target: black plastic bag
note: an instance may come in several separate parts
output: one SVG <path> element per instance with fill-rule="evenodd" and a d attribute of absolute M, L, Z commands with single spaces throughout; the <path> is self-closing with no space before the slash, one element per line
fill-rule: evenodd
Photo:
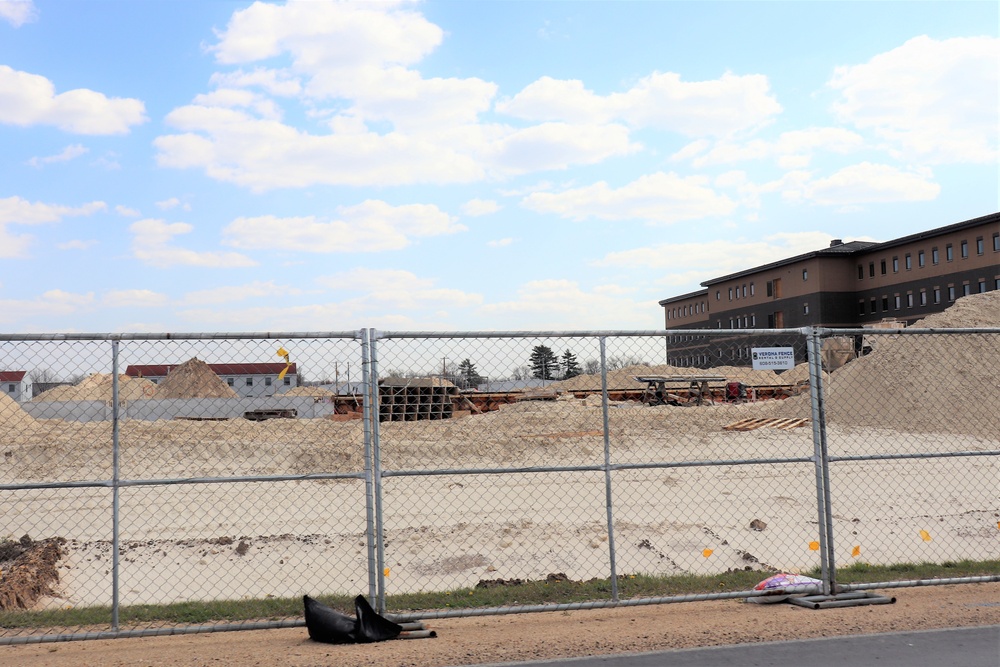
<path fill-rule="evenodd" d="M 356 618 L 352 618 L 306 595 L 303 596 L 306 624 L 309 636 L 314 641 L 336 644 L 376 642 L 396 638 L 402 631 L 402 626 L 392 622 L 376 613 L 364 597 L 360 595 L 355 599 Z"/>

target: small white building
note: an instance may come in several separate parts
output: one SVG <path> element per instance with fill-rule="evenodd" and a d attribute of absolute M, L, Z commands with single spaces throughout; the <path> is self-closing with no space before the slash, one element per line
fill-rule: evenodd
<path fill-rule="evenodd" d="M 283 393 L 297 385 L 297 368 L 295 362 L 288 365 L 279 363 L 234 363 L 208 364 L 211 370 L 232 388 L 241 398 L 262 397 Z M 136 365 L 127 366 L 126 375 L 133 377 L 141 377 L 158 384 L 164 380 L 172 369 L 176 368 L 181 364 L 162 364 Z M 285 374 L 279 379 L 283 370 Z"/>
<path fill-rule="evenodd" d="M 0 371 L 0 387 L 7 396 L 19 402 L 29 401 L 32 397 L 32 385 L 31 380 L 26 371 Z"/>

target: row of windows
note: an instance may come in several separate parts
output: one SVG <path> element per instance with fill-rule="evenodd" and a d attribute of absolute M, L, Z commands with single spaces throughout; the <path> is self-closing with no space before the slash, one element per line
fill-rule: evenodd
<path fill-rule="evenodd" d="M 705 367 L 709 364 L 711 355 L 705 353 L 683 356 L 672 356 L 668 357 L 668 363 L 674 366 L 681 367 Z M 727 357 L 733 360 L 748 360 L 752 359 L 752 351 L 750 347 L 741 347 L 733 349 L 727 350 Z M 715 351 L 717 359 L 723 359 L 723 349 L 718 349 Z"/>
<path fill-rule="evenodd" d="M 899 256 L 894 256 L 889 260 L 883 258 L 879 262 L 879 272 L 882 276 L 887 274 L 889 265 L 887 262 L 891 262 L 892 273 L 898 273 L 900 269 L 900 260 Z M 962 259 L 968 259 L 970 249 L 968 240 L 962 240 L 959 244 L 959 254 Z M 975 241 L 976 255 L 985 255 L 985 237 L 977 237 Z M 918 268 L 926 267 L 926 255 L 924 250 L 918 250 L 916 256 L 916 263 Z M 948 242 L 945 246 L 945 260 L 949 262 L 954 261 L 954 245 Z M 903 257 L 903 268 L 910 271 L 913 267 L 913 253 L 906 253 Z M 940 253 L 939 248 L 935 246 L 930 251 L 932 265 L 940 264 Z M 993 251 L 1000 252 L 1000 233 L 995 233 L 992 238 Z M 876 263 L 872 260 L 868 265 L 868 277 L 873 279 L 876 275 Z M 857 266 L 859 280 L 864 279 L 865 275 L 865 269 L 863 263 Z"/>
<path fill-rule="evenodd" d="M 699 302 L 699 303 L 676 307 L 667 310 L 667 319 L 676 319 L 704 313 L 708 311 L 708 304 L 705 302 Z"/>
<path fill-rule="evenodd" d="M 249 387 L 254 385 L 254 378 L 248 376 L 245 380 L 245 385 Z M 283 378 L 283 386 L 291 386 L 291 378 L 287 376 Z M 235 386 L 235 378 L 230 377 L 226 379 L 228 386 L 233 387 Z M 265 386 L 272 386 L 272 377 L 265 377 L 264 382 Z"/>
<path fill-rule="evenodd" d="M 928 292 L 925 288 L 920 290 L 915 296 L 913 292 L 908 292 L 905 296 L 906 308 L 912 308 L 915 304 L 915 297 L 920 306 L 926 306 L 928 302 Z M 879 301 L 881 302 L 881 312 L 886 312 L 890 310 L 890 300 L 888 295 L 882 295 L 880 300 L 874 297 L 869 299 L 867 314 L 877 313 Z M 941 287 L 935 286 L 930 290 L 930 297 L 935 305 L 941 303 L 942 293 Z M 947 286 L 947 301 L 956 301 L 958 287 L 952 284 Z M 894 294 L 892 300 L 893 310 L 901 310 L 904 296 L 899 294 Z M 988 290 L 986 279 L 980 279 L 976 285 L 976 291 L 983 293 Z M 966 282 L 961 287 L 963 297 L 973 293 L 973 284 Z M 858 315 L 866 315 L 865 301 L 861 299 L 858 305 Z M 994 280 L 994 289 L 1000 290 L 1000 277 Z"/>

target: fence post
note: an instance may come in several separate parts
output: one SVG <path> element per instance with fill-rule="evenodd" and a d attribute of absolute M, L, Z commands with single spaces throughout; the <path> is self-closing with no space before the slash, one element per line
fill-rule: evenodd
<path fill-rule="evenodd" d="M 366 396 L 370 397 L 370 420 L 372 428 L 372 465 L 374 512 L 374 521 L 369 528 L 374 537 L 376 560 L 376 570 L 375 575 L 378 589 L 377 608 L 380 613 L 385 613 L 385 566 L 382 503 L 382 472 L 380 446 L 380 412 L 378 374 L 377 332 L 372 327 L 369 331 L 369 372 L 367 378 Z"/>
<path fill-rule="evenodd" d="M 602 403 L 604 450 L 604 466 L 607 522 L 608 528 L 610 568 L 611 596 L 616 603 L 619 599 L 618 583 L 616 571 L 616 558 L 613 510 L 610 449 L 609 414 L 609 401 L 607 383 L 606 348 L 606 337 L 599 338 L 600 346 Z"/>
<path fill-rule="evenodd" d="M 820 552 L 821 560 L 821 576 L 823 583 L 823 594 L 829 596 L 836 592 L 834 548 L 833 540 L 828 451 L 827 446 L 821 346 L 822 339 L 818 329 L 814 327 L 806 328 L 809 375 L 809 383 L 813 436 Z"/>
<path fill-rule="evenodd" d="M 119 575 L 120 571 L 120 451 L 119 396 L 119 341 L 115 338 L 112 343 L 112 452 L 113 458 L 112 487 L 113 491 L 112 518 L 112 630 L 119 631 L 120 589 Z"/>
<path fill-rule="evenodd" d="M 361 338 L 362 366 L 362 408 L 364 463 L 366 519 L 366 538 L 368 565 L 368 578 L 369 600 L 376 601 L 378 593 L 376 577 L 377 567 L 375 546 L 374 513 L 373 467 L 372 462 L 373 457 L 372 442 L 372 407 L 370 387 L 370 351 L 369 330 L 363 329 L 358 332 Z"/>

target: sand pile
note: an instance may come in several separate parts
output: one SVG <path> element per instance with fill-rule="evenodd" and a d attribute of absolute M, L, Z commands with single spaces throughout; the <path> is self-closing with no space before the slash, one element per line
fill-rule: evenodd
<path fill-rule="evenodd" d="M 236 392 L 230 387 L 210 368 L 208 364 L 196 358 L 192 358 L 170 371 L 165 379 L 156 390 L 155 397 L 159 399 L 207 398 L 238 398 Z"/>
<path fill-rule="evenodd" d="M 964 434 L 995 440 L 1000 432 L 1000 335 L 971 333 L 948 335 L 871 335 L 872 353 L 851 362 L 831 374 L 825 383 L 827 418 L 842 426 L 875 427 L 915 433 L 949 433 Z M 942 328 L 1000 327 L 1000 291 L 962 297 L 949 309 L 916 323 L 917 327 Z M 808 395 L 786 400 L 778 409 L 779 416 L 809 416 Z"/>
<path fill-rule="evenodd" d="M 4 393 L 0 393 L 0 428 L 7 429 L 15 429 L 24 428 L 36 424 L 35 420 L 23 410 L 17 402 Z"/>
<path fill-rule="evenodd" d="M 609 390 L 620 389 L 646 389 L 646 383 L 635 380 L 635 376 L 710 375 L 724 376 L 728 381 L 741 382 L 750 386 L 761 386 L 789 384 L 784 375 L 780 376 L 772 371 L 761 371 L 746 367 L 720 366 L 707 369 L 678 367 L 667 365 L 648 366 L 644 365 L 636 365 L 608 372 L 608 386 Z M 550 388 L 562 391 L 601 390 L 601 374 L 593 375 L 581 375 L 549 385 Z"/>
<path fill-rule="evenodd" d="M 111 401 L 113 392 L 113 374 L 94 373 L 75 385 L 65 385 L 54 387 L 31 400 L 35 402 L 46 401 Z M 156 385 L 147 379 L 131 377 L 120 373 L 119 378 L 119 400 L 126 400 L 149 399 L 156 393 Z"/>

